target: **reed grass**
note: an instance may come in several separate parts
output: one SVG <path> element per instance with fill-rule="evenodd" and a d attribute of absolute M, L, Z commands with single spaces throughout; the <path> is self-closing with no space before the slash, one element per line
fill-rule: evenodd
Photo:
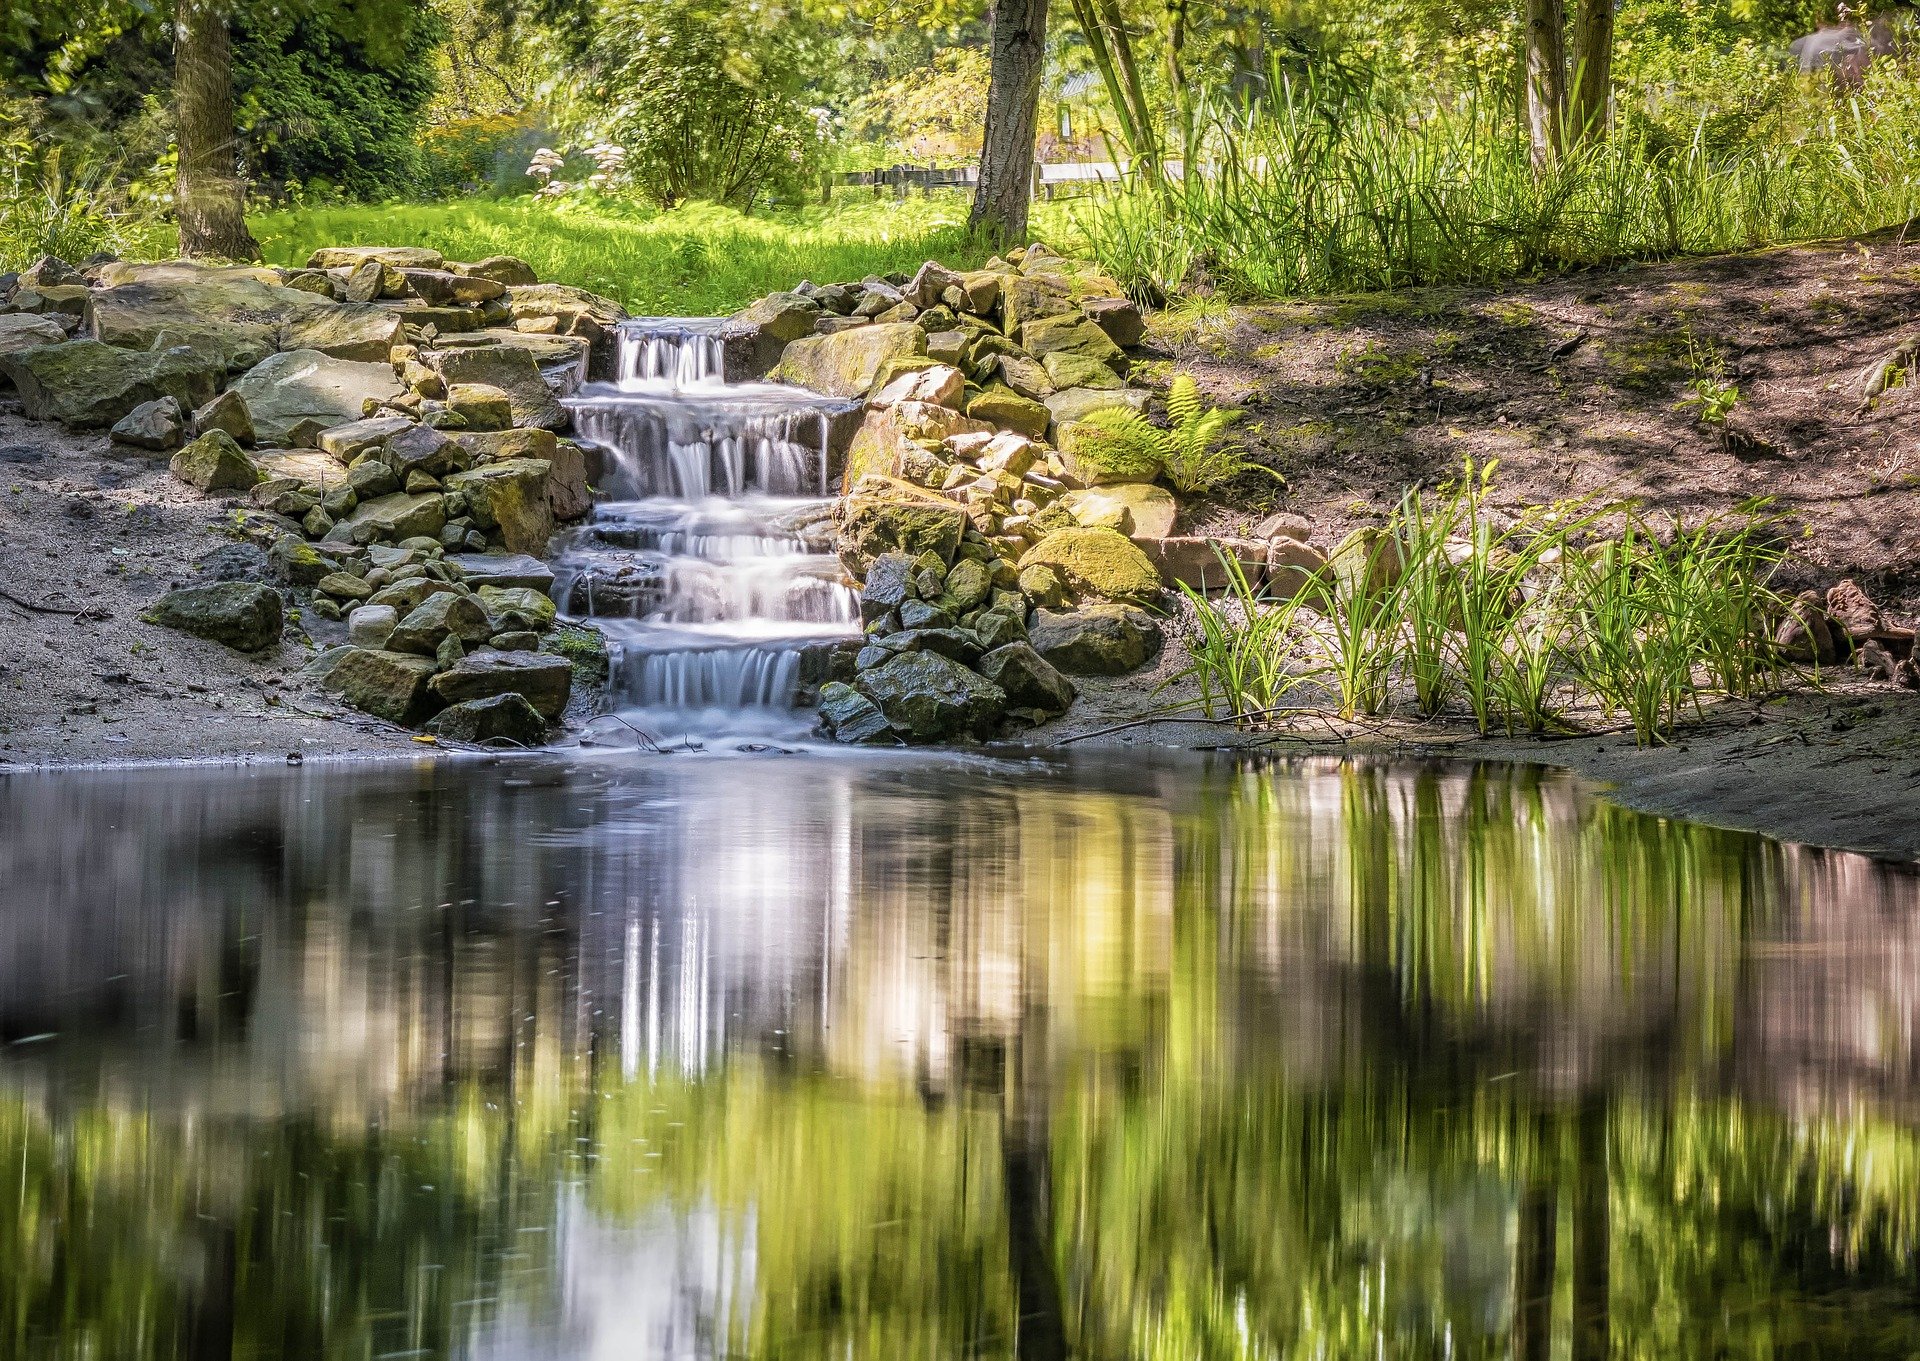
<path fill-rule="evenodd" d="M 1409 492 L 1385 528 L 1351 538 L 1299 592 L 1281 600 L 1261 591 L 1226 553 L 1220 555 L 1229 588 L 1219 599 L 1185 588 L 1200 626 L 1188 645 L 1192 665 L 1178 678 L 1198 682 L 1198 706 L 1211 717 L 1271 715 L 1305 686 L 1321 687 L 1341 717 L 1378 716 L 1402 704 L 1422 719 L 1463 712 L 1481 733 L 1540 734 L 1572 728 L 1567 713 L 1584 697 L 1630 727 L 1641 746 L 1665 742 L 1713 696 L 1749 696 L 1781 683 L 1792 671 L 1771 648 L 1768 628 L 1786 602 L 1769 584 L 1785 553 L 1773 520 L 1757 502 L 1694 526 L 1674 525 L 1664 534 L 1631 507 L 1590 501 L 1531 508 L 1503 521 L 1487 504 L 1495 469 L 1467 467 L 1462 478 L 1434 490 Z"/>

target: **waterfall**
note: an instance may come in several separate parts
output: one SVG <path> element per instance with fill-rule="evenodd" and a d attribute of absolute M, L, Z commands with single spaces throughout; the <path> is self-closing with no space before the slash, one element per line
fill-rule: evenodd
<path fill-rule="evenodd" d="M 560 544 L 553 597 L 568 615 L 592 619 L 609 638 L 614 688 L 626 719 L 643 730 L 707 736 L 802 731 L 808 722 L 795 711 L 810 654 L 859 636 L 859 599 L 833 554 L 828 519 L 833 419 L 855 408 L 800 389 L 765 383 L 728 384 L 725 347 L 717 319 L 653 318 L 623 324 L 614 384 L 589 384 L 566 400 L 579 435 L 608 455 L 594 515 Z"/>

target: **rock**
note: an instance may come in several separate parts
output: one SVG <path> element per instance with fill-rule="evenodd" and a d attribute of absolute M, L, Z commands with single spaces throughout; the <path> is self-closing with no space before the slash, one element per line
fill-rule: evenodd
<path fill-rule="evenodd" d="M 558 720 L 571 695 L 572 665 L 564 658 L 542 653 L 508 653 L 493 652 L 470 655 L 432 680 L 432 693 L 449 705 L 510 693 L 520 694 L 548 721 Z"/>
<path fill-rule="evenodd" d="M 243 396 L 231 389 L 219 394 L 192 414 L 190 430 L 197 437 L 215 431 L 222 431 L 244 447 L 256 443 L 256 431 Z"/>
<path fill-rule="evenodd" d="M 1139 545 L 1158 569 L 1163 580 L 1170 586 L 1184 585 L 1204 593 L 1218 593 L 1228 590 L 1232 583 L 1230 569 L 1223 564 L 1221 555 L 1236 563 L 1248 585 L 1257 591 L 1266 570 L 1269 548 L 1267 541 L 1224 537 L 1168 537 L 1141 540 Z"/>
<path fill-rule="evenodd" d="M 1310 542 L 1312 535 L 1312 524 L 1305 516 L 1281 511 L 1260 522 L 1251 532 L 1250 537 L 1261 539 L 1290 539 L 1304 544 Z"/>
<path fill-rule="evenodd" d="M 208 266 L 187 262 L 171 262 L 163 265 L 117 267 L 112 276 L 114 284 L 91 295 L 86 318 L 87 333 L 107 344 L 140 351 L 185 344 L 230 372 L 252 367 L 281 347 L 281 328 L 294 318 L 331 309 L 332 304 L 304 291 L 281 286 L 274 275 L 255 269 Z"/>
<path fill-rule="evenodd" d="M 955 563 L 947 576 L 939 601 L 940 606 L 956 616 L 964 615 L 986 600 L 992 590 L 992 573 L 983 563 L 969 559 Z"/>
<path fill-rule="evenodd" d="M 811 335 L 823 314 L 822 306 L 813 299 L 794 292 L 777 292 L 762 298 L 733 316 L 734 323 L 754 335 L 756 342 L 756 369 L 773 367 L 787 344 Z"/>
<path fill-rule="evenodd" d="M 1026 641 L 1008 643 L 985 654 L 978 663 L 979 673 L 1005 691 L 1008 703 L 1014 710 L 1025 710 L 1035 717 L 1052 717 L 1067 712 L 1077 696 L 1076 688 Z"/>
<path fill-rule="evenodd" d="M 1081 317 L 1072 299 L 1071 290 L 1060 280 L 1041 277 L 1007 277 L 1002 280 L 1002 302 L 1004 313 L 1004 331 L 1011 336 L 1019 336 L 1027 326 L 1047 318 L 1069 316 L 1077 321 Z"/>
<path fill-rule="evenodd" d="M 955 434 L 968 432 L 991 433 L 992 427 L 969 418 L 947 406 L 918 402 L 903 402 L 893 406 L 868 411 L 849 446 L 843 475 L 846 486 L 852 487 L 868 476 L 913 480 L 919 464 L 935 462 L 927 446 L 936 445 Z"/>
<path fill-rule="evenodd" d="M 337 569 L 334 561 L 296 535 L 288 534 L 277 538 L 268 552 L 269 563 L 274 575 L 289 585 L 311 587 Z"/>
<path fill-rule="evenodd" d="M 523 747 L 537 747 L 546 740 L 547 722 L 525 697 L 517 693 L 504 693 L 481 699 L 461 702 L 444 710 L 425 725 L 425 731 L 442 739 L 478 744 L 501 743 Z"/>
<path fill-rule="evenodd" d="M 1066 388 L 1043 400 L 1053 419 L 1051 436 L 1058 445 L 1061 433 L 1096 411 L 1111 407 L 1124 407 L 1138 413 L 1145 413 L 1151 395 L 1139 389 L 1108 389 L 1078 388 Z"/>
<path fill-rule="evenodd" d="M 557 606 L 551 598 L 541 591 L 525 587 L 479 586 L 477 590 L 479 602 L 489 617 L 494 632 L 545 631 L 553 626 L 557 618 Z"/>
<path fill-rule="evenodd" d="M 1146 332 L 1145 321 L 1137 305 L 1125 298 L 1097 298 L 1084 301 L 1081 305 L 1083 313 L 1104 331 L 1115 344 L 1123 348 L 1134 348 L 1143 342 Z"/>
<path fill-rule="evenodd" d="M 1157 601 L 1161 590 L 1160 573 L 1143 552 L 1125 536 L 1114 530 L 1076 527 L 1054 530 L 1029 549 L 1019 561 L 1021 570 L 1041 564 L 1056 570 L 1076 600 L 1093 598 L 1147 604 Z"/>
<path fill-rule="evenodd" d="M 619 323 L 627 319 L 627 313 L 617 303 L 584 290 L 560 284 L 537 284 L 509 287 L 508 302 L 511 317 L 516 323 L 537 319 L 553 321 L 558 333 L 598 340 Z"/>
<path fill-rule="evenodd" d="M 64 343 L 69 338 L 66 329 L 54 320 L 33 313 L 0 314 L 0 353 L 16 353 L 44 345 Z"/>
<path fill-rule="evenodd" d="M 1159 540 L 1172 536 L 1178 513 L 1178 502 L 1171 492 L 1149 483 L 1119 483 L 1070 492 L 1060 498 L 1060 502 L 1080 526 L 1112 529 L 1136 540 Z"/>
<path fill-rule="evenodd" d="M 348 270 L 344 285 L 344 297 L 348 305 L 360 306 L 374 303 L 386 290 L 388 270 L 377 261 L 366 260 Z M 393 318 L 397 325 L 399 318 Z"/>
<path fill-rule="evenodd" d="M 553 571 L 538 558 L 522 554 L 491 554 L 466 553 L 447 555 L 444 561 L 459 568 L 465 583 L 477 590 L 485 587 L 524 588 L 544 594 L 552 588 L 555 578 Z"/>
<path fill-rule="evenodd" d="M 405 391 L 389 364 L 337 359 L 313 350 L 297 350 L 273 355 L 234 381 L 232 386 L 246 401 L 262 443 L 285 448 L 290 433 L 299 422 L 313 420 L 328 428 L 361 419 L 369 401 L 379 404 L 399 399 Z"/>
<path fill-rule="evenodd" d="M 325 654 L 307 669 L 322 689 L 337 696 L 355 708 L 396 723 L 415 723 L 435 706 L 429 686 L 437 666 L 433 659 L 394 651 L 357 647 L 343 650 L 341 655 Z"/>
<path fill-rule="evenodd" d="M 1774 641 L 1781 656 L 1788 661 L 1829 665 L 1839 660 L 1839 648 L 1825 611 L 1823 598 L 1820 592 L 1809 590 L 1797 596 L 1776 631 Z"/>
<path fill-rule="evenodd" d="M 1040 609 L 1031 630 L 1031 643 L 1040 656 L 1062 672 L 1073 675 L 1122 675 L 1137 669 L 1158 653 L 1162 644 L 1161 630 L 1154 618 L 1138 608 L 1104 602 L 1065 612 Z"/>
<path fill-rule="evenodd" d="M 544 459 L 551 465 L 546 490 L 550 513 L 556 521 L 570 521 L 580 519 L 589 514 L 594 504 L 593 493 L 588 481 L 587 454 L 581 445 L 568 441 L 559 441 L 550 456 Z"/>
<path fill-rule="evenodd" d="M 1041 403 L 1021 396 L 1003 384 L 993 384 L 968 403 L 967 414 L 973 419 L 1035 439 L 1045 438 L 1051 418 L 1048 408 Z"/>
<path fill-rule="evenodd" d="M 322 578 L 314 588 L 319 592 L 341 600 L 364 601 L 374 593 L 374 588 L 368 585 L 365 580 L 345 572 L 333 572 Z"/>
<path fill-rule="evenodd" d="M 471 263 L 448 262 L 445 267 L 456 273 L 471 277 L 491 279 L 501 284 L 516 287 L 530 286 L 538 283 L 537 274 L 527 262 L 516 257 L 496 254 Z"/>
<path fill-rule="evenodd" d="M 0 355 L 0 374 L 14 385 L 29 419 L 57 421 L 73 429 L 109 427 L 138 406 L 169 396 L 184 410 L 197 408 L 212 398 L 224 365 L 181 347 L 146 353 L 126 350 L 88 339 L 39 346 Z"/>
<path fill-rule="evenodd" d="M 971 315 L 983 317 L 991 313 L 1000 303 L 1002 292 L 1002 276 L 992 271 L 981 270 L 962 274 L 961 286 L 966 296 L 961 309 Z"/>
<path fill-rule="evenodd" d="M 1349 599 L 1384 595 L 1394 590 L 1405 573 L 1404 549 L 1398 540 L 1378 527 L 1364 526 L 1349 533 L 1326 557 L 1333 578 Z"/>
<path fill-rule="evenodd" d="M 392 651 L 434 656 L 449 636 L 457 637 L 463 644 L 478 644 L 485 641 L 495 630 L 486 610 L 473 597 L 447 592 L 430 596 L 400 620 L 386 645 Z"/>
<path fill-rule="evenodd" d="M 949 500 L 928 496 L 905 484 L 869 477 L 858 484 L 842 508 L 839 554 L 844 565 L 857 576 L 864 576 L 869 563 L 885 552 L 901 552 L 912 558 L 929 551 L 950 563 L 969 524 L 964 509 Z"/>
<path fill-rule="evenodd" d="M 183 441 L 184 425 L 180 406 L 175 398 L 168 396 L 139 405 L 111 427 L 110 436 L 111 442 L 153 451 L 167 451 L 175 448 Z"/>
<path fill-rule="evenodd" d="M 1268 593 L 1277 599 L 1290 600 L 1309 588 L 1324 591 L 1326 559 L 1318 550 L 1302 540 L 1274 536 L 1266 541 L 1266 579 Z"/>
<path fill-rule="evenodd" d="M 174 590 L 159 598 L 147 621 L 211 640 L 243 652 L 260 651 L 279 642 L 283 626 L 283 608 L 280 594 L 265 585 L 243 582 L 223 582 Z"/>
<path fill-rule="evenodd" d="M 540 650 L 540 634 L 530 630 L 515 630 L 495 634 L 489 641 L 489 645 L 498 650 L 507 652 L 518 651 L 532 652 Z"/>
<path fill-rule="evenodd" d="M 1041 359 L 1058 352 L 1073 353 L 1105 364 L 1119 373 L 1125 373 L 1127 361 L 1124 353 L 1099 326 L 1076 313 L 1037 320 L 1024 325 L 1020 332 L 1020 343 L 1035 357 Z"/>
<path fill-rule="evenodd" d="M 195 439 L 173 455 L 169 467 L 175 478 L 203 492 L 228 489 L 247 490 L 266 479 L 265 475 L 225 431 L 215 429 Z"/>
<path fill-rule="evenodd" d="M 502 389 L 487 383 L 458 383 L 449 385 L 446 400 L 447 409 L 461 422 L 461 429 L 492 431 L 510 429 L 514 422 L 511 398 Z"/>
<path fill-rule="evenodd" d="M 862 624 L 872 624 L 886 618 L 914 597 L 913 562 L 904 552 L 884 552 L 873 559 L 866 571 L 862 592 Z"/>
<path fill-rule="evenodd" d="M 415 423 L 401 416 L 380 416 L 357 420 L 334 426 L 320 433 L 317 438 L 317 448 L 343 463 L 351 463 L 363 454 L 383 448 L 390 439 L 413 428 Z"/>
<path fill-rule="evenodd" d="M 418 536 L 438 536 L 446 521 L 443 497 L 436 493 L 413 495 L 402 492 L 374 498 L 356 505 L 328 534 L 328 538 L 358 544 L 369 544 L 380 541 L 395 542 Z"/>
<path fill-rule="evenodd" d="M 1856 646 L 1883 630 L 1884 623 L 1880 610 L 1853 580 L 1844 580 L 1828 590 L 1823 604 L 1836 636 L 1836 644 L 1843 637 Z"/>
<path fill-rule="evenodd" d="M 822 725 L 828 734 L 841 742 L 851 744 L 871 744 L 892 741 L 892 728 L 885 715 L 869 700 L 850 685 L 840 682 L 829 682 L 821 688 L 819 704 Z"/>
<path fill-rule="evenodd" d="M 474 466 L 520 458 L 553 460 L 560 443 L 551 429 L 512 429 L 503 431 L 481 432 L 458 432 L 450 437 L 470 455 L 470 465 Z"/>
<path fill-rule="evenodd" d="M 951 287 L 965 288 L 966 277 L 933 261 L 924 263 L 904 290 L 904 297 L 922 309 L 930 308 L 940 304 L 947 289 Z"/>
<path fill-rule="evenodd" d="M 397 478 L 407 482 L 416 472 L 438 479 L 464 469 L 468 461 L 467 451 L 441 432 L 425 425 L 411 425 L 384 440 L 380 451 L 382 460 Z"/>
<path fill-rule="evenodd" d="M 370 362 L 386 361 L 393 347 L 406 344 L 405 328 L 400 318 L 384 307 L 351 303 L 310 310 L 283 323 L 277 337 L 281 350 L 310 350 L 343 360 Z"/>
<path fill-rule="evenodd" d="M 34 290 L 49 287 L 79 285 L 85 283 L 85 276 L 70 264 L 52 254 L 42 254 L 17 276 L 17 284 Z"/>
<path fill-rule="evenodd" d="M 929 651 L 900 652 L 880 667 L 859 674 L 854 687 L 884 715 L 895 732 L 923 741 L 941 741 L 965 735 L 984 737 L 991 732 L 1006 707 L 1006 694 L 998 686 L 956 661 Z"/>
<path fill-rule="evenodd" d="M 1080 388 L 1099 390 L 1115 390 L 1125 387 L 1125 381 L 1106 364 L 1097 359 L 1069 351 L 1058 351 L 1046 355 L 1042 368 L 1054 389 Z"/>
<path fill-rule="evenodd" d="M 487 278 L 460 274 L 444 269 L 401 268 L 399 273 L 407 291 L 428 304 L 438 306 L 472 306 L 504 297 L 507 290 L 504 284 Z"/>
<path fill-rule="evenodd" d="M 270 479 L 292 479 L 316 489 L 316 495 L 344 484 L 348 470 L 329 455 L 313 450 L 260 450 L 253 455 L 254 461 Z"/>
<path fill-rule="evenodd" d="M 882 408 L 908 403 L 916 403 L 956 409 L 961 405 L 965 387 L 965 379 L 958 369 L 946 364 L 934 363 L 925 368 L 900 372 L 877 392 L 870 401 L 871 407 Z"/>
<path fill-rule="evenodd" d="M 475 521 L 483 529 L 497 529 L 508 552 L 542 555 L 553 532 L 553 518 L 546 491 L 552 465 L 543 460 L 512 459 L 457 473 L 445 479 L 448 492 L 462 494 Z"/>
<path fill-rule="evenodd" d="M 443 254 L 424 247 L 347 246 L 322 248 L 313 252 L 305 266 L 310 269 L 353 269 L 371 260 L 392 269 L 438 269 L 445 263 Z"/>
<path fill-rule="evenodd" d="M 470 429 L 481 431 L 511 427 L 552 431 L 566 428 L 569 418 L 554 396 L 532 353 L 519 347 L 493 346 L 431 350 L 422 357 L 448 385 L 448 400 L 458 412 L 461 408 L 460 390 L 482 384 L 505 395 L 509 407 L 506 420 L 480 421 L 464 410 Z"/>
<path fill-rule="evenodd" d="M 778 367 L 770 375 L 774 380 L 804 387 L 829 397 L 866 398 L 898 361 L 926 355 L 925 332 L 912 323 L 891 323 L 866 326 L 829 335 L 817 335 L 789 343 Z"/>

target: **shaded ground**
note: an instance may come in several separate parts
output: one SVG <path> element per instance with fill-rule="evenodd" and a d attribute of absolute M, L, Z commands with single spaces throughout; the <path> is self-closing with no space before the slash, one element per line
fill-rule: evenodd
<path fill-rule="evenodd" d="M 1156 319 L 1153 339 L 1217 401 L 1246 409 L 1241 432 L 1255 455 L 1287 477 L 1284 495 L 1262 478 L 1234 487 L 1236 505 L 1215 507 L 1201 528 L 1226 531 L 1273 504 L 1307 514 L 1326 543 L 1388 511 L 1407 485 L 1443 481 L 1467 460 L 1500 459 L 1496 505 L 1516 506 L 1592 494 L 1639 497 L 1651 510 L 1694 518 L 1766 495 L 1800 533 L 1793 586 L 1854 578 L 1908 622 L 1920 598 L 1920 453 L 1913 436 L 1920 391 L 1903 385 L 1861 412 L 1861 374 L 1920 328 L 1920 243 L 1893 231 L 1860 241 L 1624 269 L 1496 290 L 1440 289 L 1259 307 L 1191 306 Z M 1726 439 L 1679 405 L 1696 377 L 1739 387 Z"/>

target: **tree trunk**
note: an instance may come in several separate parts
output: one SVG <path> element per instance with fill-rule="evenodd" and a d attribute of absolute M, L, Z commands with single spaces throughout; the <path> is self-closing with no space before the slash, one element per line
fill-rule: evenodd
<path fill-rule="evenodd" d="M 1575 143 L 1604 138 L 1610 123 L 1611 69 L 1614 21 L 1613 0 L 1576 0 L 1572 34 L 1574 74 L 1570 127 Z"/>
<path fill-rule="evenodd" d="M 1534 168 L 1544 170 L 1556 162 L 1562 148 L 1567 114 L 1567 81 L 1565 51 L 1565 13 L 1563 0 L 1527 0 L 1525 44 L 1527 115 Z"/>
<path fill-rule="evenodd" d="M 1516 1259 L 1512 1357 L 1517 1361 L 1549 1361 L 1551 1356 L 1553 1307 L 1557 1249 L 1557 1185 L 1544 1169 L 1534 1170 L 1520 1203 Z M 1549 1153 L 1544 1137 L 1536 1143 L 1536 1156 L 1544 1159 Z"/>
<path fill-rule="evenodd" d="M 1031 199 L 1040 89 L 1044 66 L 1048 0 L 993 0 L 989 95 L 978 186 L 971 216 L 972 225 L 1004 243 L 1018 242 L 1026 233 Z"/>
<path fill-rule="evenodd" d="M 1573 1306 L 1572 1361 L 1608 1361 L 1610 1350 L 1610 1162 L 1608 1144 L 1608 1113 L 1606 1097 L 1592 1093 L 1581 1100 L 1576 1129 L 1576 1164 L 1573 1194 Z"/>
<path fill-rule="evenodd" d="M 179 150 L 176 201 L 181 253 L 188 257 L 214 256 L 240 260 L 259 260 L 261 251 L 245 225 L 243 188 L 236 171 L 236 135 L 233 106 L 230 37 L 221 0 L 178 0 L 175 21 L 175 97 Z"/>

